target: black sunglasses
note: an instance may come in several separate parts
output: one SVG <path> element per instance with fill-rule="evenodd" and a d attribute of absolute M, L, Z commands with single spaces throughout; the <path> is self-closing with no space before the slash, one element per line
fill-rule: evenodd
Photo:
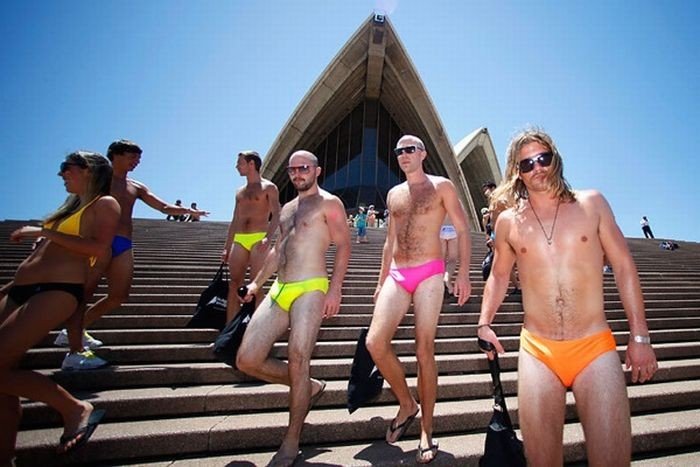
<path fill-rule="evenodd" d="M 63 173 L 68 170 L 69 167 L 73 166 L 77 166 L 82 168 L 86 168 L 88 166 L 84 163 L 76 162 L 63 161 L 60 165 L 59 173 Z"/>
<path fill-rule="evenodd" d="M 293 175 L 296 171 L 302 174 L 308 174 L 314 166 L 312 165 L 308 165 L 304 164 L 306 165 L 294 166 L 289 166 L 287 167 L 287 171 L 289 175 Z"/>
<path fill-rule="evenodd" d="M 527 173 L 531 171 L 535 168 L 535 164 L 538 164 L 542 167 L 547 167 L 551 165 L 553 158 L 553 154 L 549 152 L 538 154 L 532 157 L 521 160 L 518 164 L 520 173 Z"/>
<path fill-rule="evenodd" d="M 397 147 L 393 149 L 394 155 L 399 156 L 404 153 L 404 152 L 408 154 L 412 154 L 416 152 L 416 150 L 422 150 L 422 148 L 420 148 L 414 145 L 410 145 L 410 146 L 401 147 Z"/>

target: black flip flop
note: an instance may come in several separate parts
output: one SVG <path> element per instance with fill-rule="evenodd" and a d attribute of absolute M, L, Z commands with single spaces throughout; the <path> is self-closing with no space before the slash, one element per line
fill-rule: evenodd
<path fill-rule="evenodd" d="M 439 447 L 438 443 L 434 442 L 430 446 L 426 448 L 422 448 L 419 442 L 418 451 L 416 455 L 416 462 L 419 464 L 427 464 L 433 461 L 437 456 Z M 423 461 L 423 455 L 428 452 L 433 452 L 433 456 L 431 460 L 427 461 Z"/>
<path fill-rule="evenodd" d="M 389 441 L 386 436 L 385 439 L 388 444 L 393 444 L 399 441 L 402 436 L 403 436 L 410 426 L 415 419 L 419 412 L 417 408 L 415 413 L 406 418 L 404 422 L 397 426 L 395 426 L 398 417 L 393 419 L 389 427 L 388 434 L 394 435 L 394 433 L 398 433 L 393 441 Z"/>
<path fill-rule="evenodd" d="M 79 429 L 71 435 L 62 435 L 60 438 L 59 448 L 63 447 L 80 436 L 82 436 L 72 446 L 64 450 L 59 451 L 60 454 L 67 454 L 85 445 L 93 434 L 99 424 L 104 416 L 106 411 L 103 408 L 98 410 L 94 410 L 89 417 L 86 425 Z"/>

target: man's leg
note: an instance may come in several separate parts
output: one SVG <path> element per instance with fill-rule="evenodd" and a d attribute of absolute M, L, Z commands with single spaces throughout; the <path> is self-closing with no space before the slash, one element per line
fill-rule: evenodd
<path fill-rule="evenodd" d="M 87 307 L 87 302 L 91 301 L 100 281 L 108 267 L 111 261 L 111 251 L 99 258 L 96 264 L 88 270 L 88 276 L 84 288 L 84 295 L 83 300 L 78 306 L 76 310 L 65 323 L 71 353 L 76 353 L 84 350 L 83 341 L 84 320 Z M 60 345 L 57 338 L 56 343 Z"/>
<path fill-rule="evenodd" d="M 259 241 L 252 249 L 250 253 L 250 276 L 251 280 L 255 277 L 262 268 L 269 252 L 269 248 L 264 249 L 258 248 L 262 245 Z M 255 297 L 256 299 L 256 303 L 260 303 L 264 297 L 263 287 L 262 289 L 263 284 L 259 284 L 260 286 L 258 292 Z"/>
<path fill-rule="evenodd" d="M 288 364 L 276 358 L 270 357 L 270 352 L 276 340 L 289 329 L 289 315 L 274 304 L 268 294 L 257 308 L 248 325 L 237 354 L 236 365 L 240 371 L 267 382 L 289 385 Z"/>
<path fill-rule="evenodd" d="M 619 356 L 616 352 L 611 351 L 602 355 L 588 365 L 576 378 L 572 387 L 576 402 L 579 417 L 583 425 L 586 441 L 588 466 L 626 466 L 630 464 L 631 456 L 631 434 L 630 411 L 624 377 Z"/>
<path fill-rule="evenodd" d="M 521 349 L 519 353 L 518 372 L 518 418 L 523 438 L 526 455 L 529 465 L 540 466 L 563 465 L 563 428 L 565 416 L 565 402 L 566 388 L 551 370 L 543 363 L 527 352 Z"/>
<path fill-rule="evenodd" d="M 227 301 L 226 319 L 228 323 L 237 315 L 240 309 L 240 303 L 238 299 L 237 290 L 243 283 L 250 258 L 250 252 L 238 243 L 233 242 L 231 248 L 228 259 L 229 272 L 231 280 L 229 284 L 229 289 Z"/>
<path fill-rule="evenodd" d="M 310 374 L 310 360 L 317 338 L 323 315 L 322 311 L 326 295 L 319 291 L 314 291 L 302 295 L 294 302 L 290 311 L 290 332 L 288 344 L 288 375 L 290 384 L 289 403 L 290 412 L 288 428 L 282 443 L 271 464 L 276 465 L 288 465 L 286 461 L 295 459 L 299 448 L 299 442 L 305 418 L 308 413 L 312 389 Z"/>
<path fill-rule="evenodd" d="M 110 263 L 104 274 L 107 279 L 108 291 L 108 295 L 89 307 L 86 313 L 84 321 L 84 328 L 87 328 L 105 314 L 117 308 L 128 299 L 133 277 L 133 250 L 129 249 L 118 256 L 113 258 Z"/>
<path fill-rule="evenodd" d="M 405 372 L 391 345 L 391 341 L 399 324 L 408 310 L 412 297 L 392 279 L 387 277 L 377 298 L 372 319 L 366 339 L 366 345 L 377 367 L 386 381 L 390 384 L 391 389 L 400 405 L 395 421 L 394 426 L 399 426 L 417 411 L 417 403 L 410 391 L 405 378 Z M 394 442 L 393 438 L 386 441 Z"/>
<path fill-rule="evenodd" d="M 418 391 L 421 409 L 421 436 L 420 447 L 425 448 L 432 446 L 433 418 L 434 409 L 437 397 L 437 386 L 438 376 L 435 358 L 435 339 L 438 322 L 443 301 L 443 285 L 441 276 L 435 275 L 424 280 L 417 288 L 413 296 L 415 321 L 416 353 L 418 364 Z M 433 456 L 429 450 L 424 456 Z"/>

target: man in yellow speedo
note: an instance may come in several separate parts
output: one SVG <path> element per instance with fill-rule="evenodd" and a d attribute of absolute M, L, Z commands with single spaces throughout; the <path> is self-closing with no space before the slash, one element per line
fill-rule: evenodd
<path fill-rule="evenodd" d="M 227 322 L 234 318 L 241 308 L 236 291 L 244 281 L 246 271 L 250 265 L 250 277 L 256 277 L 268 252 L 269 243 L 279 224 L 280 203 L 278 190 L 275 184 L 260 176 L 261 158 L 256 151 L 244 151 L 238 154 L 236 168 L 241 176 L 246 177 L 246 184 L 236 191 L 234 214 L 228 230 L 221 262 L 228 262 L 231 278 L 227 306 Z M 258 304 L 263 297 L 260 292 L 256 298 Z"/>
<path fill-rule="evenodd" d="M 243 299 L 249 302 L 276 269 L 278 273 L 277 279 L 270 291 L 254 313 L 237 354 L 236 366 L 240 370 L 261 380 L 290 386 L 290 412 L 289 425 L 281 446 L 269 464 L 280 467 L 292 465 L 297 458 L 302 427 L 309 409 L 323 394 L 325 382 L 310 378 L 310 360 L 322 320 L 338 314 L 341 298 L 341 287 L 347 270 L 350 254 L 350 231 L 347 226 L 345 208 L 339 198 L 319 188 L 317 178 L 321 172 L 317 158 L 308 151 L 296 151 L 289 159 L 288 172 L 291 182 L 298 192 L 298 196 L 283 206 L 280 217 L 280 237 L 269 253 L 261 270 L 248 286 L 248 295 Z M 276 340 L 288 331 L 288 363 L 270 356 L 270 352 Z M 329 283 L 326 265 L 326 253 L 332 242 L 336 247 L 333 272 Z"/>

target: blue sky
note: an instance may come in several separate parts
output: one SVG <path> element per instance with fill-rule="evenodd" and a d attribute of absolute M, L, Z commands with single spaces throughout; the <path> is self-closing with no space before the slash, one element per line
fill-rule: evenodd
<path fill-rule="evenodd" d="M 57 206 L 66 196 L 56 171 L 65 154 L 78 148 L 105 152 L 111 140 L 128 137 L 144 147 L 143 161 L 132 175 L 166 200 L 194 201 L 211 212 L 211 220 L 230 220 L 235 189 L 245 182 L 234 169 L 235 155 L 242 149 L 255 149 L 264 155 L 300 101 L 337 52 L 377 6 L 385 10 L 417 68 L 453 144 L 478 127 L 488 126 L 502 169 L 507 141 L 514 132 L 531 123 L 542 127 L 553 135 L 565 160 L 565 175 L 575 188 L 597 188 L 607 197 L 625 236 L 641 237 L 640 217 L 646 214 L 657 237 L 700 241 L 700 194 L 694 179 L 699 167 L 700 127 L 700 5 L 693 1 L 418 1 L 396 0 L 205 1 L 153 0 L 51 2 L 10 0 L 0 5 L 0 148 L 0 219 L 41 218 Z M 134 213 L 138 217 L 165 217 L 139 203 Z"/>

